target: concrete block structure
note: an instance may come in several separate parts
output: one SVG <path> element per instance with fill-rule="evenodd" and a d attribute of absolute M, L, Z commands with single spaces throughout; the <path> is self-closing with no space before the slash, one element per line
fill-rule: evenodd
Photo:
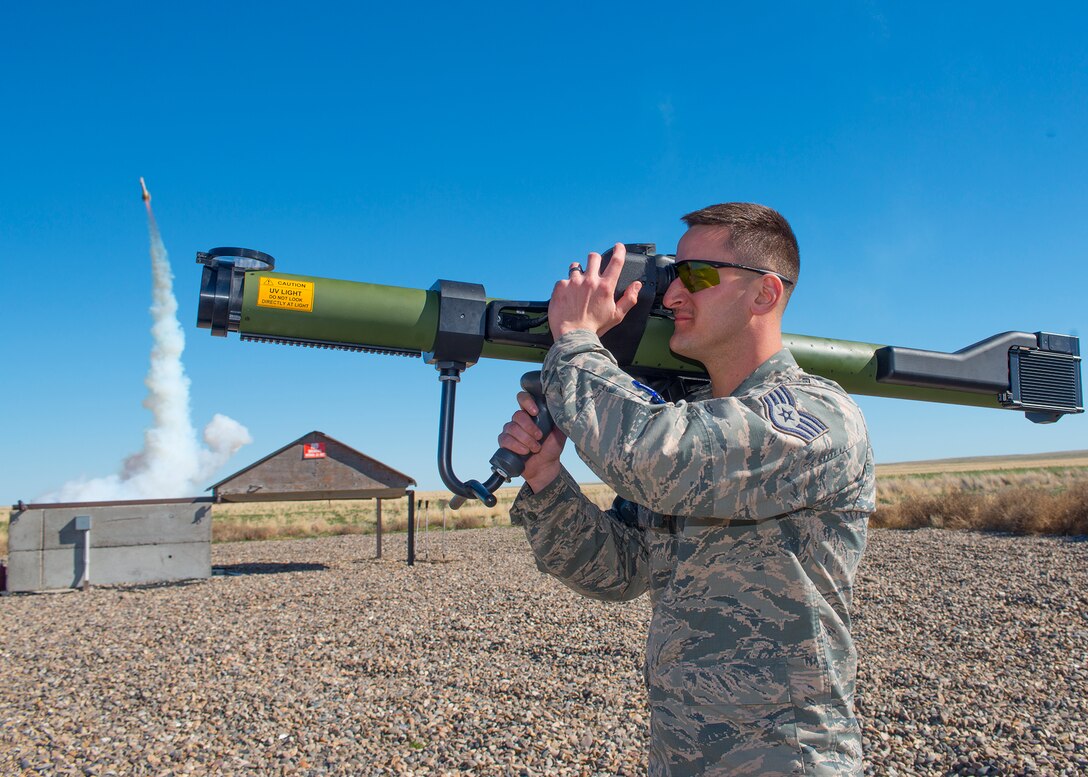
<path fill-rule="evenodd" d="M 82 585 L 136 584 L 211 577 L 211 518 L 212 500 L 208 498 L 170 500 L 41 504 L 19 505 L 10 514 L 7 591 L 24 592 L 75 587 Z"/>

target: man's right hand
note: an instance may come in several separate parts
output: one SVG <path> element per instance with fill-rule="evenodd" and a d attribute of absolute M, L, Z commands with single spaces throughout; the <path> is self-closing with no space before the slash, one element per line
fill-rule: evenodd
<path fill-rule="evenodd" d="M 520 392 L 517 398 L 521 408 L 503 428 L 497 440 L 500 446 L 520 455 L 528 455 L 523 472 L 523 477 L 533 491 L 538 493 L 553 481 L 559 474 L 561 470 L 559 459 L 567 438 L 559 429 L 554 427 L 550 434 L 544 440 L 540 430 L 536 425 L 534 419 L 538 412 L 536 404 L 528 392 Z"/>

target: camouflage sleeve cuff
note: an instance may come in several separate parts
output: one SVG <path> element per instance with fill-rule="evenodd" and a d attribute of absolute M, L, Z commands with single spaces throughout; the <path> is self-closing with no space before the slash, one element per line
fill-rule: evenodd
<path fill-rule="evenodd" d="M 520 521 L 528 524 L 548 517 L 557 505 L 581 497 L 580 488 L 566 469 L 561 467 L 560 473 L 555 479 L 539 492 L 534 492 L 527 482 L 523 485 L 511 507 L 510 513 L 512 521 Z"/>
<path fill-rule="evenodd" d="M 609 351 L 605 348 L 596 334 L 587 330 L 575 330 L 562 335 L 550 348 L 542 366 L 542 370 L 546 375 L 566 357 L 579 353 L 596 352 L 607 358 L 618 367 L 618 363 Z"/>

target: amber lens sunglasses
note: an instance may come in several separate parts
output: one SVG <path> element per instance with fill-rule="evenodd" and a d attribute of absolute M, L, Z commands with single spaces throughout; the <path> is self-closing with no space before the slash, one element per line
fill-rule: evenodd
<path fill-rule="evenodd" d="M 723 268 L 732 268 L 744 270 L 766 275 L 774 275 L 787 284 L 795 283 L 786 277 L 774 272 L 737 263 L 691 260 L 676 263 L 674 267 L 677 275 L 687 290 L 693 293 L 718 285 L 722 280 L 716 269 Z"/>

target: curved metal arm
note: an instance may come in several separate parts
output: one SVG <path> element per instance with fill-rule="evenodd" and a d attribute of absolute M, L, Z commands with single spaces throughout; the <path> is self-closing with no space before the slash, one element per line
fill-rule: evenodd
<path fill-rule="evenodd" d="M 440 374 L 439 378 L 442 383 L 439 426 L 438 463 L 439 474 L 443 482 L 460 499 L 458 506 L 468 499 L 477 498 L 491 508 L 498 503 L 492 492 L 494 488 L 489 489 L 476 480 L 462 481 L 454 474 L 452 464 L 452 445 L 454 425 L 456 385 L 465 366 L 446 363 L 438 365 Z"/>

